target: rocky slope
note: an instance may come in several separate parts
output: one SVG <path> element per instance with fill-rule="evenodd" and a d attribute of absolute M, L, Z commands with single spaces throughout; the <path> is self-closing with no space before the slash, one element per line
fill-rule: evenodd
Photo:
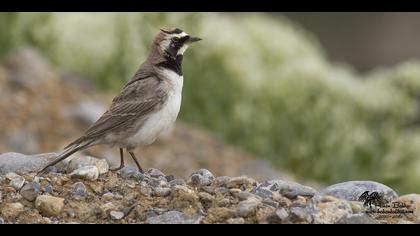
<path fill-rule="evenodd" d="M 274 169 L 264 162 L 253 158 L 234 148 L 227 146 L 220 140 L 197 127 L 179 123 L 170 136 L 145 149 L 138 150 L 142 166 L 149 169 L 143 175 L 129 166 L 115 173 L 108 170 L 110 166 L 115 166 L 119 160 L 117 150 L 104 147 L 98 147 L 76 155 L 53 168 L 46 175 L 36 176 L 35 172 L 55 157 L 57 152 L 69 142 L 81 135 L 84 129 L 100 116 L 107 106 L 103 101 L 111 101 L 113 95 L 99 93 L 94 87 L 78 76 L 57 72 L 33 50 L 25 49 L 9 56 L 0 65 L 0 175 L 0 223 L 420 223 L 420 194 L 411 194 L 399 197 L 395 191 L 379 183 L 368 181 L 352 181 L 324 187 L 311 183 L 293 182 L 292 176 Z"/>
<path fill-rule="evenodd" d="M 150 168 L 143 174 L 130 166 L 116 172 L 109 171 L 109 166 L 106 161 L 87 156 L 79 156 L 50 169 L 48 174 L 38 176 L 32 171 L 55 156 L 49 154 L 30 156 L 14 153 L 0 154 L 0 223 L 145 223 L 149 224 L 172 223 L 176 224 L 217 223 L 237 224 L 250 223 L 406 223 L 420 223 L 420 195 L 414 194 L 399 197 L 392 189 L 379 183 L 367 181 L 356 181 L 341 183 L 318 190 L 290 181 L 276 179 L 259 182 L 245 175 L 233 177 L 223 176 L 214 176 L 210 171 L 203 169 L 193 172 L 187 180 L 171 175 L 166 175 L 157 169 Z M 378 192 L 386 206 L 365 206 L 358 199 L 365 191 Z M 394 210 L 394 213 L 385 212 Z M 396 210 L 401 210 L 397 215 Z"/>

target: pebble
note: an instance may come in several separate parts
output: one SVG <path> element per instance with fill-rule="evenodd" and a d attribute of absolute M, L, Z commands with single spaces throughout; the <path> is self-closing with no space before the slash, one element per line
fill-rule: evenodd
<path fill-rule="evenodd" d="M 105 201 L 109 201 L 113 199 L 114 198 L 114 194 L 110 192 L 103 194 L 102 197 Z"/>
<path fill-rule="evenodd" d="M 315 211 L 313 215 L 313 223 L 320 224 L 330 224 L 337 223 L 341 218 L 346 217 L 352 214 L 352 208 L 349 202 L 341 199 L 335 199 L 333 200 L 329 199 L 329 201 L 325 201 L 317 203 L 316 203 L 315 207 Z"/>
<path fill-rule="evenodd" d="M 214 176 L 209 170 L 205 169 L 201 169 L 197 171 L 193 173 L 192 173 L 188 179 L 187 183 L 190 185 L 195 186 L 207 186 L 211 184 L 214 180 L 215 178 Z"/>
<path fill-rule="evenodd" d="M 231 177 L 227 176 L 218 176 L 220 177 L 216 177 L 212 184 L 213 186 L 218 187 L 226 187 L 227 183 L 230 181 Z"/>
<path fill-rule="evenodd" d="M 340 219 L 337 223 L 340 224 L 379 224 L 379 222 L 368 215 L 364 213 L 360 213 L 358 214 L 353 214 L 347 217 L 344 217 Z"/>
<path fill-rule="evenodd" d="M 75 170 L 69 174 L 72 178 L 76 178 L 88 180 L 94 181 L 92 180 L 97 180 L 99 176 L 99 172 L 97 167 L 92 165 L 88 166 L 85 166 Z"/>
<path fill-rule="evenodd" d="M 164 176 L 166 175 L 159 170 L 154 168 L 150 168 L 145 172 L 152 177 L 157 178 L 161 176 L 166 177 Z"/>
<path fill-rule="evenodd" d="M 226 221 L 227 224 L 243 224 L 245 223 L 245 219 L 241 217 L 236 217 L 238 218 L 231 218 Z"/>
<path fill-rule="evenodd" d="M 265 181 L 254 188 L 251 192 L 258 195 L 264 199 L 273 197 L 273 193 L 278 193 L 290 199 L 298 198 L 296 197 L 300 196 L 311 197 L 315 195 L 317 192 L 316 190 L 310 187 L 302 185 L 298 183 L 290 181 L 281 180 L 275 179 L 277 180 L 271 180 Z"/>
<path fill-rule="evenodd" d="M 123 218 L 124 217 L 124 213 L 120 211 L 111 211 L 110 213 L 111 219 L 115 220 L 119 220 Z"/>
<path fill-rule="evenodd" d="M 171 192 L 171 189 L 166 187 L 158 187 L 154 189 L 153 190 L 153 194 L 154 196 L 163 197 L 169 196 Z"/>
<path fill-rule="evenodd" d="M 53 186 L 50 184 L 47 185 L 43 187 L 42 186 L 42 191 L 46 193 L 52 193 L 53 191 Z"/>
<path fill-rule="evenodd" d="M 80 156 L 80 155 L 71 159 L 68 164 L 67 168 L 67 172 L 70 173 L 74 171 L 83 167 L 92 166 L 96 166 L 96 167 L 98 171 L 99 175 L 107 173 L 109 170 L 109 166 L 108 162 L 104 159 L 101 159 L 90 156 Z"/>
<path fill-rule="evenodd" d="M 85 184 L 81 182 L 78 182 L 72 185 L 72 194 L 77 196 L 84 197 L 87 195 L 87 190 Z"/>
<path fill-rule="evenodd" d="M 420 194 L 409 194 L 401 196 L 399 198 L 394 201 L 394 202 L 398 202 L 398 206 L 399 205 L 405 204 L 407 206 L 403 208 L 406 210 L 414 211 L 413 212 L 412 214 L 407 214 L 406 217 L 416 223 L 420 223 Z M 393 204 L 395 203 L 390 203 Z"/>
<path fill-rule="evenodd" d="M 227 188 L 234 188 L 247 189 L 256 186 L 257 182 L 253 179 L 245 175 L 242 175 L 242 176 L 230 178 L 227 182 L 226 184 Z"/>
<path fill-rule="evenodd" d="M 302 222 L 311 223 L 313 218 L 311 212 L 313 212 L 306 207 L 304 206 L 292 206 L 290 209 L 290 218 L 289 216 L 290 221 L 294 223 L 298 222 Z"/>
<path fill-rule="evenodd" d="M 202 217 L 189 217 L 185 214 L 183 212 L 175 211 L 170 211 L 158 216 L 147 217 L 146 222 L 148 224 L 198 224 L 201 218 Z"/>
<path fill-rule="evenodd" d="M 181 186 L 185 186 L 186 184 L 186 182 L 182 179 L 175 179 L 169 182 L 169 186 L 172 187 L 180 185 Z"/>
<path fill-rule="evenodd" d="M 238 208 L 238 215 L 242 217 L 246 217 L 256 212 L 257 207 L 261 205 L 261 201 L 259 199 L 255 198 L 250 198 L 246 200 L 239 203 Z"/>
<path fill-rule="evenodd" d="M 33 201 L 36 199 L 40 191 L 41 187 L 39 183 L 35 182 L 31 182 L 24 185 L 20 191 L 20 193 L 24 199 L 25 199 L 32 202 Z"/>
<path fill-rule="evenodd" d="M 0 217 L 0 224 L 4 224 L 5 223 L 4 219 Z"/>
<path fill-rule="evenodd" d="M 25 182 L 25 180 L 22 176 L 19 176 L 12 178 L 9 184 L 12 187 L 17 190 L 20 190 L 23 186 Z"/>
<path fill-rule="evenodd" d="M 198 197 L 199 197 L 201 201 L 208 202 L 212 202 L 214 199 L 214 197 L 210 194 L 206 192 L 200 192 L 198 193 Z"/>
<path fill-rule="evenodd" d="M 1 209 L 1 213 L 2 217 L 5 217 L 6 219 L 15 218 L 21 214 L 24 210 L 24 205 L 18 202 L 16 203 L 8 203 L 4 205 Z"/>
<path fill-rule="evenodd" d="M 42 215 L 47 216 L 58 216 L 62 211 L 64 207 L 64 200 L 63 198 L 55 197 L 47 195 L 41 195 L 36 198 L 35 203 L 35 207 L 39 210 Z"/>
<path fill-rule="evenodd" d="M 284 208 L 278 208 L 275 212 L 275 214 L 278 218 L 279 220 L 284 221 L 288 218 L 289 214 L 287 212 Z"/>
<path fill-rule="evenodd" d="M 358 201 L 359 197 L 366 191 L 373 192 L 377 192 L 383 195 L 386 200 L 391 201 L 399 196 L 389 187 L 380 183 L 372 181 L 349 181 L 345 182 L 336 184 L 329 186 L 321 191 L 319 195 L 330 195 L 334 197 L 351 201 Z"/>
<path fill-rule="evenodd" d="M 125 166 L 127 167 L 123 167 L 119 172 L 122 178 L 129 179 L 127 178 L 132 178 L 140 180 L 143 180 L 143 174 L 139 172 L 137 168 L 131 167 Z"/>
<path fill-rule="evenodd" d="M 153 191 L 151 187 L 144 181 L 143 181 L 141 182 L 140 183 L 138 187 L 140 192 L 140 193 L 144 195 L 145 196 L 151 196 Z"/>

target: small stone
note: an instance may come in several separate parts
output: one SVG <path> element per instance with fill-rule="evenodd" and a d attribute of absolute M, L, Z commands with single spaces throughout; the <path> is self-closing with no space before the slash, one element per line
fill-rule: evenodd
<path fill-rule="evenodd" d="M 175 177 L 172 175 L 167 175 L 169 176 L 165 176 L 166 181 L 169 182 L 175 180 Z"/>
<path fill-rule="evenodd" d="M 420 223 L 420 194 L 409 194 L 401 196 L 392 202 L 391 205 L 393 205 L 401 207 L 401 209 L 408 211 L 413 211 L 413 213 L 407 214 L 406 213 L 406 218 L 416 223 Z"/>
<path fill-rule="evenodd" d="M 53 186 L 50 184 L 47 185 L 43 187 L 42 186 L 42 191 L 46 193 L 52 193 L 53 191 Z"/>
<path fill-rule="evenodd" d="M 109 192 L 102 195 L 103 200 L 108 201 L 112 200 L 114 198 L 114 194 Z"/>
<path fill-rule="evenodd" d="M 22 176 L 18 176 L 14 178 L 10 181 L 9 185 L 15 189 L 18 190 L 22 188 L 25 182 L 25 180 Z"/>
<path fill-rule="evenodd" d="M 238 215 L 242 217 L 246 217 L 256 212 L 257 207 L 261 205 L 261 201 L 256 198 L 250 198 L 246 200 L 239 203 L 238 208 Z"/>
<path fill-rule="evenodd" d="M 358 214 L 353 214 L 347 217 L 344 217 L 340 219 L 337 223 L 340 224 L 379 224 L 379 222 L 368 215 L 364 213 L 360 213 Z"/>
<path fill-rule="evenodd" d="M 231 224 L 244 224 L 245 222 L 244 218 L 240 217 L 236 218 L 231 218 L 226 221 L 226 223 Z"/>
<path fill-rule="evenodd" d="M 256 189 L 252 190 L 252 193 L 259 196 L 263 199 L 268 199 L 273 197 L 273 192 L 269 190 L 261 188 L 254 188 Z"/>
<path fill-rule="evenodd" d="M 179 185 L 181 186 L 185 186 L 186 184 L 186 182 L 182 179 L 175 179 L 169 182 L 169 186 L 172 187 Z"/>
<path fill-rule="evenodd" d="M 302 222 L 307 223 L 312 223 L 312 211 L 310 211 L 307 207 L 297 206 L 292 206 L 290 209 L 290 216 L 289 218 L 292 223 Z"/>
<path fill-rule="evenodd" d="M 70 160 L 68 165 L 67 168 L 67 172 L 72 172 L 83 167 L 91 166 L 95 166 L 97 169 L 100 175 L 103 174 L 107 173 L 109 170 L 109 166 L 108 162 L 104 159 L 101 159 L 89 156 L 76 156 Z"/>
<path fill-rule="evenodd" d="M 4 219 L 0 217 L 0 224 L 4 224 L 5 223 Z"/>
<path fill-rule="evenodd" d="M 189 217 L 185 214 L 181 212 L 177 211 L 170 211 L 161 215 L 147 218 L 146 221 L 147 224 L 197 224 L 200 222 L 201 216 L 197 216 Z"/>
<path fill-rule="evenodd" d="M 73 184 L 72 189 L 72 194 L 74 195 L 83 197 L 87 195 L 87 190 L 85 185 L 81 182 L 76 182 L 78 183 Z"/>
<path fill-rule="evenodd" d="M 208 202 L 212 202 L 214 199 L 214 197 L 210 194 L 206 192 L 199 192 L 198 195 L 201 201 Z"/>
<path fill-rule="evenodd" d="M 187 182 L 189 185 L 198 186 L 207 186 L 211 184 L 214 180 L 215 179 L 214 176 L 209 170 L 205 169 L 201 169 L 191 174 Z"/>
<path fill-rule="evenodd" d="M 109 211 L 109 213 L 115 209 L 115 205 L 111 202 L 106 202 L 106 203 L 101 205 L 100 208 L 100 209 L 104 215 L 108 214 Z"/>
<path fill-rule="evenodd" d="M 123 167 L 119 172 L 122 178 L 129 179 L 127 178 L 132 178 L 141 180 L 143 179 L 143 175 L 139 172 L 137 168 L 130 167 L 126 166 L 128 167 Z"/>
<path fill-rule="evenodd" d="M 146 182 L 142 181 L 142 183 L 141 181 L 138 187 L 140 192 L 140 193 L 144 195 L 145 196 L 151 196 L 153 191 L 152 189 Z"/>
<path fill-rule="evenodd" d="M 166 176 L 159 170 L 154 168 L 150 168 L 145 172 L 152 177 L 157 178 L 161 176 Z"/>
<path fill-rule="evenodd" d="M 47 195 L 41 195 L 39 196 L 38 196 L 35 202 L 35 206 L 42 215 L 47 216 L 58 216 L 62 211 L 64 207 L 64 199 Z"/>
<path fill-rule="evenodd" d="M 6 179 L 11 180 L 15 178 L 19 177 L 19 175 L 13 172 L 7 172 L 9 173 L 5 174 Z"/>
<path fill-rule="evenodd" d="M 315 208 L 316 212 L 313 215 L 313 219 L 314 219 L 313 223 L 320 224 L 330 224 L 337 223 L 341 218 L 346 217 L 352 214 L 352 210 L 351 206 L 348 201 L 347 201 L 340 199 L 336 199 L 332 201 L 322 202 L 320 202 L 315 204 Z"/>
<path fill-rule="evenodd" d="M 290 181 L 280 180 L 269 180 L 265 181 L 253 189 L 251 192 L 262 197 L 264 199 L 273 197 L 273 193 L 278 193 L 290 199 L 294 199 L 300 196 L 310 197 L 314 196 L 317 192 L 316 190 L 310 187 L 302 185 L 298 183 Z"/>
<path fill-rule="evenodd" d="M 241 201 L 246 200 L 249 198 L 254 197 L 254 198 L 257 196 L 249 192 L 247 192 L 243 191 L 238 193 L 232 194 L 236 197 Z"/>
<path fill-rule="evenodd" d="M 279 206 L 279 203 L 274 201 L 270 199 L 266 199 L 262 201 L 263 204 L 269 206 L 276 208 Z"/>
<path fill-rule="evenodd" d="M 171 189 L 166 187 L 158 187 L 153 190 L 153 194 L 154 196 L 163 197 L 169 196 L 171 192 Z"/>
<path fill-rule="evenodd" d="M 20 193 L 24 199 L 25 199 L 32 202 L 33 201 L 37 198 L 38 194 L 40 191 L 41 187 L 39 183 L 35 182 L 32 182 L 25 185 L 24 185 L 20 191 Z"/>
<path fill-rule="evenodd" d="M 123 218 L 124 217 L 124 213 L 120 211 L 111 211 L 110 213 L 111 219 L 115 220 L 119 220 Z"/>
<path fill-rule="evenodd" d="M 73 178 L 75 178 L 89 180 L 97 180 L 99 176 L 99 172 L 97 167 L 92 165 L 90 166 L 84 166 L 80 168 L 75 170 L 69 175 Z"/>
<path fill-rule="evenodd" d="M 7 219 L 13 219 L 20 215 L 24 210 L 24 206 L 21 203 L 17 202 L 18 203 L 8 203 L 3 206 L 0 210 L 1 215 Z"/>
<path fill-rule="evenodd" d="M 225 187 L 219 187 L 215 188 L 213 192 L 216 193 L 225 194 L 229 193 L 229 189 Z"/>
<path fill-rule="evenodd" d="M 231 178 L 226 184 L 227 188 L 236 188 L 247 189 L 256 186 L 257 182 L 253 179 L 247 176 L 243 175 L 242 176 Z"/>
<path fill-rule="evenodd" d="M 351 201 L 358 201 L 360 196 L 366 191 L 373 192 L 377 192 L 384 197 L 385 200 L 390 201 L 398 197 L 395 191 L 388 187 L 380 183 L 372 181 L 349 181 L 347 182 L 339 183 L 328 187 L 321 191 L 319 195 L 330 195 L 334 197 Z"/>
<path fill-rule="evenodd" d="M 289 214 L 287 212 L 284 208 L 279 208 L 275 211 L 275 215 L 279 218 L 278 219 L 283 222 L 284 221 L 288 218 Z"/>
<path fill-rule="evenodd" d="M 220 177 L 216 177 L 212 184 L 213 186 L 218 187 L 226 187 L 227 183 L 230 181 L 231 177 L 227 176 L 218 176 Z"/>

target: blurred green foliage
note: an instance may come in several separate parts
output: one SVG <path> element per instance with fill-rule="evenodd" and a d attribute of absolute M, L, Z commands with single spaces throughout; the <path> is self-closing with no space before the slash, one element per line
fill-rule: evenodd
<path fill-rule="evenodd" d="M 251 13 L 234 14 L 192 13 L 0 13 L 0 53 L 5 54 L 12 49 L 28 44 L 37 47 L 61 69 L 84 75 L 97 81 L 102 88 L 117 90 L 130 77 L 145 58 L 151 40 L 161 27 L 180 27 L 191 34 L 205 38 L 200 44 L 195 45 L 186 53 L 184 61 L 185 84 L 181 119 L 199 124 L 217 133 L 220 138 L 270 161 L 278 167 L 289 170 L 302 178 L 310 178 L 328 183 L 348 180 L 367 179 L 385 183 L 402 192 L 414 192 L 420 189 L 420 138 L 419 128 L 420 62 L 407 62 L 393 68 L 382 68 L 365 75 L 357 75 L 347 66 L 330 64 L 313 35 L 286 19 Z"/>

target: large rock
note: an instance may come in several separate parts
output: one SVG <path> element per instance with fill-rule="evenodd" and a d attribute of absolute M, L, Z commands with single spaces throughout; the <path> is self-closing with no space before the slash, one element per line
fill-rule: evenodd
<path fill-rule="evenodd" d="M 40 170 L 51 161 L 54 160 L 57 154 L 55 153 L 47 153 L 35 155 L 26 155 L 18 153 L 12 152 L 7 153 L 0 154 L 0 174 L 5 174 L 9 172 L 13 172 L 21 174 L 31 172 L 36 172 Z"/>
<path fill-rule="evenodd" d="M 189 217 L 185 214 L 181 212 L 175 211 L 170 211 L 161 215 L 147 218 L 146 223 L 149 224 L 198 224 L 200 220 L 201 217 L 196 216 L 192 217 Z"/>
<path fill-rule="evenodd" d="M 390 201 L 398 197 L 397 193 L 389 187 L 380 183 L 372 181 L 350 181 L 346 182 L 340 183 L 327 187 L 320 192 L 320 195 L 329 195 L 338 198 L 353 201 L 358 201 L 360 196 L 366 191 L 373 192 L 377 192 L 380 194 L 382 194 L 385 200 Z"/>
<path fill-rule="evenodd" d="M 108 162 L 104 159 L 94 158 L 96 157 L 78 155 L 72 158 L 71 158 L 68 164 L 67 168 L 67 172 L 69 173 L 74 171 L 82 167 L 89 166 L 96 166 L 99 172 L 99 174 L 104 174 L 108 172 L 109 170 L 109 166 Z"/>

